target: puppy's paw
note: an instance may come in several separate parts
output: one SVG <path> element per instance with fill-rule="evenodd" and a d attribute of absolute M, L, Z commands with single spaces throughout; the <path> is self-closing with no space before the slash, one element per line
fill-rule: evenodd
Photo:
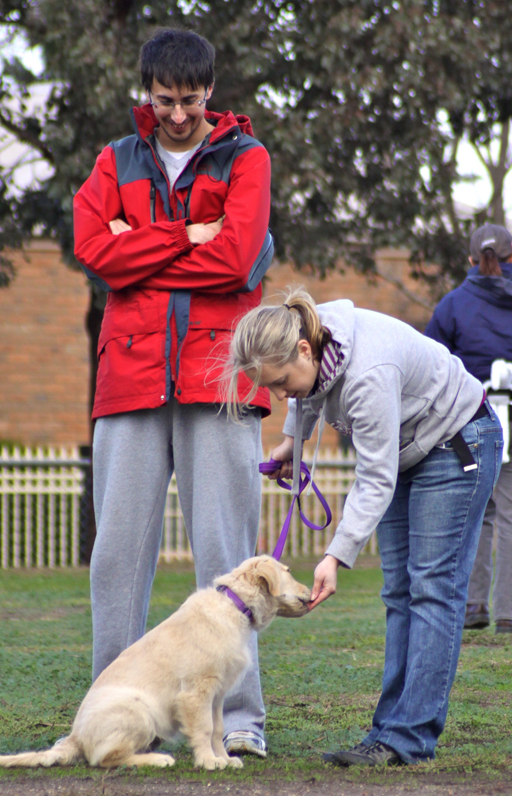
<path fill-rule="evenodd" d="M 243 768 L 243 764 L 242 760 L 238 757 L 234 756 L 235 757 L 229 757 L 227 764 L 229 767 L 238 768 L 238 769 Z"/>
<path fill-rule="evenodd" d="M 175 765 L 175 759 L 171 755 L 167 754 L 155 754 L 153 757 L 153 762 L 152 764 L 158 767 L 169 767 Z"/>
<path fill-rule="evenodd" d="M 128 757 L 118 763 L 114 763 L 114 765 L 124 765 L 130 767 L 150 766 L 161 767 L 163 768 L 173 766 L 175 762 L 174 758 L 170 754 L 150 753 L 139 753 Z M 112 763 L 109 763 L 104 760 L 100 760 L 92 764 L 104 767 L 111 767 Z"/>
<path fill-rule="evenodd" d="M 201 759 L 196 760 L 195 767 L 202 767 L 208 770 L 223 769 L 228 765 L 228 762 L 224 759 L 220 757 L 216 757 L 212 755 Z"/>

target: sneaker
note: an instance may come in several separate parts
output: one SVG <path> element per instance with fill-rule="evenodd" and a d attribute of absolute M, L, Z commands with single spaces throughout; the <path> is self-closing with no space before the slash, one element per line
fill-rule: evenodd
<path fill-rule="evenodd" d="M 466 607 L 466 611 L 464 625 L 464 629 L 482 629 L 490 625 L 490 617 L 488 607 L 484 604 L 468 604 Z"/>
<path fill-rule="evenodd" d="M 225 749 L 229 755 L 235 756 L 247 754 L 251 755 L 255 755 L 263 758 L 267 758 L 267 747 L 264 739 L 252 732 L 248 731 L 235 731 L 228 734 L 224 740 Z"/>
<path fill-rule="evenodd" d="M 361 749 L 362 743 L 347 752 L 342 750 L 333 754 L 333 758 L 332 762 L 343 766 L 358 765 L 374 766 L 381 765 L 399 765 L 403 762 L 395 751 L 387 745 L 377 741 L 372 744 Z"/>
<path fill-rule="evenodd" d="M 322 756 L 323 761 L 327 763 L 331 763 L 337 765 L 348 766 L 349 764 L 341 760 L 340 755 L 344 753 L 340 750 L 339 752 L 325 753 Z M 367 747 L 362 741 L 349 750 L 349 752 L 363 752 Z"/>
<path fill-rule="evenodd" d="M 512 633 L 512 620 L 505 619 L 501 619 L 496 621 L 495 633 Z"/>

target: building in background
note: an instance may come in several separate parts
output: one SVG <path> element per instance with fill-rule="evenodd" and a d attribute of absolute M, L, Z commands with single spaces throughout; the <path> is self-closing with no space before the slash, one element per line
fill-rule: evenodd
<path fill-rule="evenodd" d="M 12 257 L 17 273 L 10 287 L 0 289 L 0 440 L 27 445 L 62 445 L 87 444 L 89 436 L 88 411 L 88 346 L 84 322 L 88 301 L 88 290 L 85 276 L 80 272 L 73 271 L 62 262 L 59 248 L 52 242 L 36 239 L 22 253 L 15 253 Z"/>
<path fill-rule="evenodd" d="M 24 252 L 12 255 L 18 274 L 9 287 L 0 290 L 0 441 L 32 446 L 43 445 L 80 445 L 89 443 L 88 391 L 89 377 L 88 344 L 84 322 L 88 301 L 87 280 L 81 272 L 71 270 L 62 261 L 58 247 L 50 241 L 34 239 Z M 298 273 L 287 264 L 272 267 L 265 282 L 265 300 L 272 302 L 283 288 L 292 283 L 302 283 L 318 302 L 347 297 L 358 306 L 384 312 L 407 322 L 422 331 L 430 317 L 427 290 L 408 276 L 407 251 L 385 250 L 376 258 L 383 277 L 372 283 L 351 269 L 331 275 L 322 281 L 306 269 Z M 273 400 L 273 414 L 263 422 L 263 444 L 267 449 L 279 444 L 287 403 Z M 326 427 L 322 443 L 336 446 L 339 437 L 333 429 Z M 417 296 L 421 303 L 412 300 L 408 292 Z M 404 289 L 399 289 L 393 282 L 400 282 Z"/>

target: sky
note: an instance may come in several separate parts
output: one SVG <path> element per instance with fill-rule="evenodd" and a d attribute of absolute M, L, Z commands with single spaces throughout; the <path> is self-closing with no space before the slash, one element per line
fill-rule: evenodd
<path fill-rule="evenodd" d="M 0 127 L 0 165 L 14 170 L 13 178 L 15 187 L 21 193 L 25 188 L 35 186 L 38 182 L 51 176 L 52 171 L 48 164 L 26 146 L 19 143 L 14 136 L 8 133 Z M 3 30 L 0 34 L 0 45 L 3 55 L 7 57 L 17 55 L 26 67 L 36 74 L 41 74 L 43 70 L 43 63 L 40 53 L 37 48 L 28 48 L 22 37 L 18 37 L 12 42 L 7 43 L 7 31 Z M 44 106 L 44 102 L 49 90 L 49 86 L 38 86 L 35 90 L 31 110 Z"/>
<path fill-rule="evenodd" d="M 459 173 L 468 175 L 472 174 L 480 177 L 472 183 L 461 182 L 454 187 L 453 194 L 455 201 L 479 209 L 485 207 L 491 199 L 491 184 L 484 168 L 470 143 L 464 140 L 459 146 L 458 157 Z M 506 177 L 504 189 L 504 200 L 505 212 L 507 216 L 512 216 L 512 169 Z M 512 232 L 512 217 L 508 223 Z M 509 142 L 509 151 L 512 146 Z"/>

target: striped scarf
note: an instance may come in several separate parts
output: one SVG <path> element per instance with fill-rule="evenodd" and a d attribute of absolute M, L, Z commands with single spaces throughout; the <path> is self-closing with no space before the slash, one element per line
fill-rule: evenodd
<path fill-rule="evenodd" d="M 324 348 L 320 365 L 317 382 L 311 394 L 316 394 L 325 391 L 333 380 L 338 376 L 341 369 L 344 356 L 341 350 L 341 345 L 332 339 Z"/>

